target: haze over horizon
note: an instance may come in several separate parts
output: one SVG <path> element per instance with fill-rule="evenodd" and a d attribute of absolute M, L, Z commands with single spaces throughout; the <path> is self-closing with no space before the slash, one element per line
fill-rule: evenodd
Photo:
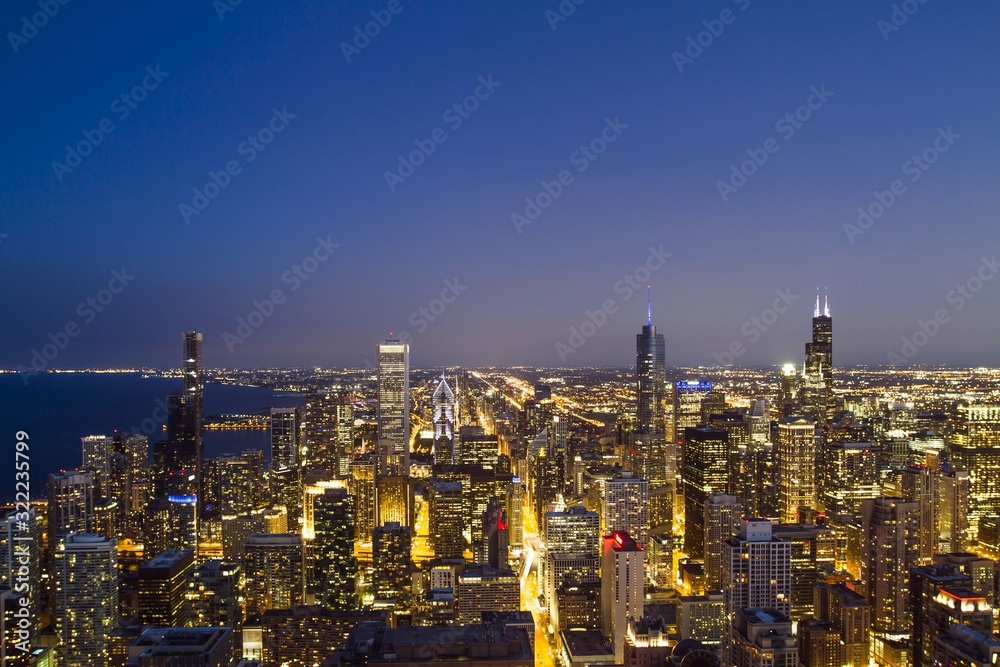
<path fill-rule="evenodd" d="M 894 3 L 765 4 L 743 0 L 703 4 L 578 5 L 564 17 L 556 0 L 533 5 L 404 2 L 385 20 L 388 2 L 278 5 L 244 2 L 221 14 L 207 1 L 103 9 L 69 2 L 24 42 L 9 39 L 1 62 L 9 95 L 0 188 L 0 278 L 7 284 L 0 367 L 17 368 L 75 324 L 48 367 L 176 367 L 181 331 L 202 331 L 206 367 L 364 367 L 384 338 L 408 332 L 413 366 L 635 366 L 635 336 L 646 321 L 645 284 L 653 286 L 652 322 L 665 337 L 667 366 L 717 365 L 734 344 L 742 345 L 737 366 L 769 367 L 802 362 L 818 287 L 827 289 L 834 324 L 834 367 L 887 363 L 911 341 L 914 365 L 1000 366 L 996 335 L 1000 322 L 996 173 L 1000 6 L 988 3 L 924 3 L 894 26 Z M 19 34 L 35 2 L 0 8 L 3 33 Z M 359 39 L 374 13 L 384 21 L 373 38 Z M 571 339 L 588 321 L 594 330 L 577 348 Z M 88 155 L 71 156 L 80 142 L 93 142 Z"/>

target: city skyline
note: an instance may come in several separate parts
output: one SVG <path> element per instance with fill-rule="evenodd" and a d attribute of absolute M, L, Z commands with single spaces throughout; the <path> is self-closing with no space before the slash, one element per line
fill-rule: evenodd
<path fill-rule="evenodd" d="M 740 0 L 713 8 L 697 5 L 578 6 L 564 17 L 556 4 L 529 11 L 504 5 L 403 4 L 374 37 L 364 38 L 364 26 L 385 7 L 320 3 L 299 7 L 178 3 L 168 9 L 120 8 L 110 17 L 67 6 L 40 28 L 23 28 L 21 9 L 4 8 L 10 90 L 24 102 L 11 110 L 0 210 L 0 278 L 24 287 L 8 295 L 0 366 L 30 365 L 32 354 L 71 323 L 80 330 L 48 365 L 58 368 L 170 365 L 167 342 L 177 331 L 203 330 L 205 355 L 228 367 L 363 366 L 374 342 L 407 331 L 414 346 L 414 365 L 628 365 L 632 360 L 621 344 L 642 317 L 641 288 L 652 283 L 659 329 L 669 343 L 668 365 L 709 365 L 735 341 L 746 345 L 739 365 L 778 365 L 801 340 L 814 286 L 828 287 L 838 320 L 840 364 L 883 364 L 942 309 L 947 318 L 912 363 L 1000 366 L 993 340 L 1000 295 L 994 284 L 992 157 L 1000 146 L 995 120 L 995 6 L 917 4 L 900 18 L 889 3 L 779 7 Z M 564 361 L 555 348 L 610 299 L 616 313 Z M 780 290 L 796 296 L 788 311 L 765 331 L 746 324 L 769 308 Z M 86 156 L 68 157 L 89 136 L 101 139 Z M 500 261 L 482 262 L 484 238 Z"/>

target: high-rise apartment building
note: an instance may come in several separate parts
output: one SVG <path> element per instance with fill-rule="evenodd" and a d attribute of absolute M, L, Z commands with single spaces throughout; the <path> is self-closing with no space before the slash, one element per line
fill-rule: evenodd
<path fill-rule="evenodd" d="M 357 566 L 354 547 L 355 535 L 354 501 L 345 488 L 329 488 L 313 498 L 313 513 L 314 535 L 312 550 L 314 560 L 314 576 L 316 602 L 330 609 L 346 611 L 357 608 L 355 589 Z"/>
<path fill-rule="evenodd" d="M 271 408 L 270 419 L 271 469 L 276 470 L 288 468 L 297 468 L 300 464 L 300 430 L 301 414 L 298 408 Z"/>
<path fill-rule="evenodd" d="M 616 532 L 627 532 L 634 541 L 641 547 L 645 546 L 649 530 L 649 484 L 647 480 L 635 477 L 629 472 L 624 472 L 613 478 L 605 480 L 602 485 L 601 508 L 602 532 L 607 535 Z"/>
<path fill-rule="evenodd" d="M 862 501 L 862 521 L 860 538 L 861 576 L 872 611 L 872 629 L 878 633 L 893 634 L 909 633 L 913 621 L 907 598 L 903 593 L 907 588 L 911 569 L 919 565 L 920 551 L 919 529 L 920 523 L 920 505 L 897 498 L 881 497 Z"/>
<path fill-rule="evenodd" d="M 615 662 L 623 664 L 625 635 L 630 621 L 641 619 L 644 615 L 645 594 L 644 589 L 644 552 L 638 543 L 626 531 L 615 531 L 602 537 L 601 592 L 602 614 L 602 629 L 605 635 L 611 638 L 615 653 Z"/>
<path fill-rule="evenodd" d="M 742 516 L 742 501 L 738 496 L 723 494 L 712 494 L 705 500 L 704 511 L 705 538 L 704 543 L 704 565 L 707 590 L 722 591 L 725 582 L 723 568 L 724 552 L 724 545 L 739 529 Z"/>
<path fill-rule="evenodd" d="M 117 541 L 92 534 L 75 532 L 58 538 L 53 551 L 54 628 L 59 642 L 59 664 L 68 667 L 107 667 L 110 663 L 110 634 L 119 624 L 119 606 Z"/>
<path fill-rule="evenodd" d="M 274 534 L 256 533 L 247 539 L 243 562 L 246 579 L 246 612 L 248 616 L 257 616 L 269 609 L 286 609 L 304 602 L 305 570 L 304 547 L 301 535 L 297 533 Z"/>

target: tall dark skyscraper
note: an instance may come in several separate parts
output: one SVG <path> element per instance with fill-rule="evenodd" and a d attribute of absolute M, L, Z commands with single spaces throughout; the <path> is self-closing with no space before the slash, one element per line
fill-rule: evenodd
<path fill-rule="evenodd" d="M 203 445 L 204 405 L 204 393 L 202 351 L 202 334 L 197 332 L 184 332 L 183 337 L 183 385 L 184 407 L 182 419 L 185 423 L 184 430 L 190 440 L 184 449 L 188 456 L 183 467 L 193 468 L 197 474 L 196 484 L 199 513 L 204 511 L 203 492 L 204 451 Z"/>
<path fill-rule="evenodd" d="M 802 383 L 802 400 L 805 411 L 820 424 L 829 421 L 833 416 L 835 406 L 832 388 L 832 321 L 828 302 L 828 298 L 824 299 L 823 310 L 820 309 L 820 298 L 818 291 L 812 324 L 812 341 L 805 346 L 805 365 Z"/>
<path fill-rule="evenodd" d="M 657 333 L 656 328 L 652 321 L 651 308 L 651 295 L 647 292 L 647 323 L 636 337 L 637 379 L 637 429 L 640 433 L 661 434 L 665 432 L 665 396 L 666 382 L 665 359 L 665 343 L 663 334 Z"/>

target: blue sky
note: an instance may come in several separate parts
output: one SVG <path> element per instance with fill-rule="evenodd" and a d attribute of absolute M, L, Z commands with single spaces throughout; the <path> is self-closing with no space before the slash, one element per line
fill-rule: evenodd
<path fill-rule="evenodd" d="M 656 322 L 667 337 L 668 364 L 709 364 L 736 341 L 746 348 L 737 363 L 766 366 L 802 359 L 816 285 L 830 288 L 837 364 L 882 363 L 940 309 L 949 317 L 913 356 L 912 362 L 997 365 L 1000 280 L 987 279 L 961 309 L 950 295 L 1000 249 L 995 161 L 1000 143 L 995 3 L 927 1 L 889 33 L 893 2 L 583 3 L 551 28 L 559 2 L 517 3 L 400 2 L 394 15 L 386 2 L 242 3 L 223 13 L 209 0 L 101 8 L 71 0 L 25 41 L 0 46 L 0 70 L 7 98 L 0 183 L 0 266 L 7 317 L 0 324 L 0 366 L 15 367 L 73 322 L 81 329 L 49 363 L 50 367 L 176 365 L 181 330 L 202 330 L 208 366 L 362 365 L 389 331 L 409 333 L 413 365 L 560 364 L 556 347 L 610 299 L 613 311 L 567 359 L 567 364 L 634 364 L 634 337 L 645 318 L 644 299 L 615 291 L 616 282 L 645 264 L 651 247 L 672 255 L 650 274 Z M 511 220 L 566 169 L 573 179 L 520 234 Z M 717 184 L 770 140 L 777 149 L 724 201 Z M 898 178 L 902 192 L 870 227 L 852 237 L 844 230 Z M 89 321 L 79 308 L 123 269 L 135 278 Z M 903 166 L 950 129 L 952 141 L 914 182 Z M 746 328 L 786 289 L 799 298 L 756 338 Z M 230 162 L 237 171 L 196 216 L 180 212 Z M 39 4 L 19 1 L 3 5 L 0 28 L 18 35 Z M 775 125 L 809 101 L 814 87 L 831 93 L 791 135 Z M 283 298 L 247 337 L 225 338 L 277 289 Z M 53 167 L 88 131 L 101 142 L 70 173 Z M 421 143 L 435 149 L 391 190 L 385 176 Z M 317 250 L 317 237 L 336 244 L 293 291 L 289 273 Z M 344 49 L 374 16 L 388 23 L 347 61 Z M 599 155 L 580 161 L 578 150 L 599 138 L 609 118 L 620 130 Z M 271 123 L 277 109 L 286 125 L 260 151 L 243 144 Z M 679 71 L 674 53 L 685 53 L 690 39 L 708 44 Z M 478 89 L 459 127 L 446 112 Z M 137 87 L 142 98 L 124 113 L 120 97 Z"/>

